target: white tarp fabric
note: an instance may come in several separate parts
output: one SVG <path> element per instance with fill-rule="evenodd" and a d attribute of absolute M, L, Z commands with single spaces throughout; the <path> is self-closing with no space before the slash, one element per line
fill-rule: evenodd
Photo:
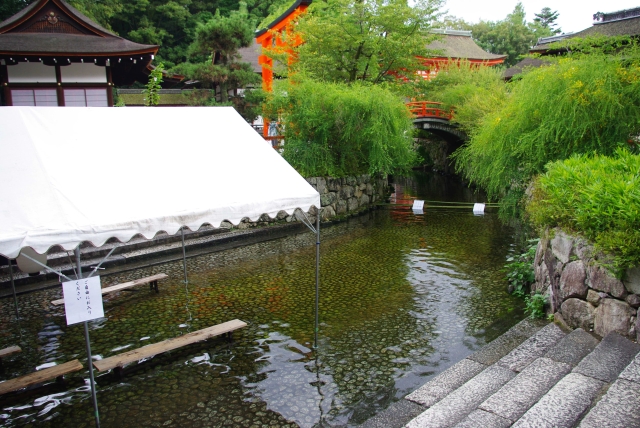
<path fill-rule="evenodd" d="M 225 220 L 237 225 L 245 216 L 256 221 L 263 213 L 273 217 L 282 209 L 290 214 L 297 208 L 308 211 L 311 206 L 320 207 L 320 198 L 316 190 L 302 177 L 230 107 L 92 108 L 0 107 L 0 254 L 14 259 L 23 247 L 30 246 L 40 254 L 57 244 L 69 251 L 85 240 L 99 247 L 112 236 L 124 242 L 139 233 L 150 239 L 161 230 L 173 235 L 184 225 L 195 231 L 206 222 L 217 228 Z"/>

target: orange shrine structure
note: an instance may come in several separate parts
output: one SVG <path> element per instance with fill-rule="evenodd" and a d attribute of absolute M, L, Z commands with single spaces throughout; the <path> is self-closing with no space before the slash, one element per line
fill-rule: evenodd
<path fill-rule="evenodd" d="M 471 31 L 433 29 L 433 33 L 440 34 L 439 38 L 425 47 L 425 51 L 438 51 L 441 56 L 431 56 L 419 57 L 424 68 L 417 74 L 425 79 L 431 79 L 436 76 L 439 71 L 453 62 L 458 64 L 465 63 L 475 66 L 494 66 L 504 63 L 506 55 L 499 55 L 488 53 L 478 46 L 472 38 Z M 296 60 L 295 53 L 285 39 L 287 35 L 291 36 L 294 32 L 296 19 L 302 15 L 308 8 L 313 0 L 296 0 L 290 8 L 263 29 L 256 32 L 256 44 L 261 47 L 262 51 L 258 58 L 258 62 L 262 70 L 262 86 L 265 91 L 271 91 L 274 77 L 273 66 L 273 59 L 264 53 L 270 50 L 286 53 L 288 63 L 292 64 Z M 451 119 L 451 112 L 442 109 L 440 103 L 429 101 L 416 101 L 407 104 L 412 113 L 418 118 L 433 118 L 437 120 L 447 121 Z M 265 120 L 263 131 L 265 139 L 273 140 L 281 137 L 269 136 L 268 125 Z M 294 36 L 293 48 L 303 43 L 302 38 Z"/>

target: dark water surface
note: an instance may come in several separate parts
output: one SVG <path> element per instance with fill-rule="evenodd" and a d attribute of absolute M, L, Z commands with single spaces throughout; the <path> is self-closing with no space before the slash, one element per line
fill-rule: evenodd
<path fill-rule="evenodd" d="M 237 318 L 246 321 L 250 326 L 235 333 L 233 345 L 220 338 L 176 350 L 128 367 L 120 381 L 110 373 L 96 375 L 101 427 L 271 427 L 356 426 L 499 335 L 522 318 L 522 302 L 507 294 L 502 267 L 513 245 L 513 230 L 500 224 L 494 211 L 475 217 L 470 209 L 426 208 L 424 215 L 415 215 L 407 206 L 387 206 L 358 218 L 322 230 L 319 350 L 312 353 L 315 258 L 314 235 L 308 233 L 188 260 L 189 285 L 184 287 L 181 263 L 172 263 L 103 278 L 103 286 L 164 272 L 171 277 L 161 282 L 159 295 L 143 286 L 104 298 L 105 318 L 89 324 L 94 358 L 106 357 Z M 82 324 L 66 326 L 63 307 L 53 308 L 49 302 L 62 296 L 59 288 L 18 296 L 23 320 L 16 322 L 11 299 L 0 300 L 0 348 L 19 343 L 24 352 L 6 361 L 0 380 L 31 372 L 35 367 L 79 358 L 87 368 Z M 51 385 L 0 397 L 0 426 L 83 427 L 95 426 L 86 370 L 67 377 L 67 385 Z M 483 199 L 457 183 L 438 176 L 419 175 L 398 185 L 392 202 L 407 203 L 416 198 L 455 202 L 472 202 Z"/>

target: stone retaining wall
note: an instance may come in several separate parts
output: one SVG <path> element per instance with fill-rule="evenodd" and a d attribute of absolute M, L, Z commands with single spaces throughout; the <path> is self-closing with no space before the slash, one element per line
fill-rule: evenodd
<path fill-rule="evenodd" d="M 385 201 L 389 195 L 388 177 L 382 176 L 359 175 L 361 176 L 339 178 L 325 177 L 314 177 L 305 179 L 319 192 L 321 199 L 321 219 L 325 221 L 340 217 L 348 217 L 372 208 L 374 204 Z M 256 222 L 252 222 L 245 218 L 237 227 L 241 229 L 262 226 L 274 223 L 274 220 L 265 215 Z M 288 215 L 283 211 L 278 214 L 275 220 L 282 222 L 293 222 L 298 221 L 294 215 Z M 317 211 L 314 207 L 309 212 L 309 220 L 315 224 Z"/>
<path fill-rule="evenodd" d="M 627 269 L 622 280 L 617 279 L 612 273 L 602 266 L 604 255 L 595 253 L 593 245 L 581 238 L 573 237 L 558 229 L 554 229 L 542 237 L 538 246 L 534 263 L 536 281 L 532 287 L 532 291 L 537 291 L 548 296 L 550 313 L 554 314 L 555 318 L 573 328 L 582 328 L 587 331 L 592 331 L 602 337 L 612 331 L 640 342 L 640 321 L 638 317 L 638 307 L 640 307 L 640 268 Z"/>

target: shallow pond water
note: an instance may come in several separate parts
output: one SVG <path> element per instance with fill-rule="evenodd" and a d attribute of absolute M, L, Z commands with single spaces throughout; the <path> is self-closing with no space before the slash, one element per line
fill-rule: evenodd
<path fill-rule="evenodd" d="M 492 211 L 477 217 L 469 209 L 427 207 L 422 215 L 413 213 L 406 205 L 416 198 L 454 202 L 474 202 L 482 198 L 458 183 L 438 176 L 420 174 L 398 183 L 390 205 L 342 223 L 322 229 L 319 350 L 313 351 L 315 260 L 314 235 L 306 233 L 223 252 L 188 259 L 189 285 L 183 285 L 182 263 L 170 263 L 103 278 L 103 286 L 165 271 L 170 278 L 161 282 L 159 295 L 143 286 L 104 298 L 105 317 L 89 324 L 93 357 L 102 358 L 236 318 L 246 321 L 249 326 L 234 333 L 233 344 L 219 338 L 181 348 L 128 367 L 122 380 L 110 373 L 96 374 L 101 427 L 187 426 L 192 427 L 301 427 L 358 425 L 508 329 L 523 317 L 521 301 L 507 294 L 502 266 L 513 245 L 513 230 L 502 225 Z M 0 379 L 16 377 L 46 363 L 61 363 L 78 357 L 87 366 L 82 325 L 66 326 L 63 308 L 53 308 L 48 302 L 62 296 L 59 287 L 18 297 L 23 319 L 15 321 L 11 299 L 0 300 L 0 348 L 19 343 L 24 352 L 6 361 Z M 95 426 L 86 370 L 67 377 L 66 385 L 50 385 L 0 398 L 0 426 L 83 427 Z"/>

